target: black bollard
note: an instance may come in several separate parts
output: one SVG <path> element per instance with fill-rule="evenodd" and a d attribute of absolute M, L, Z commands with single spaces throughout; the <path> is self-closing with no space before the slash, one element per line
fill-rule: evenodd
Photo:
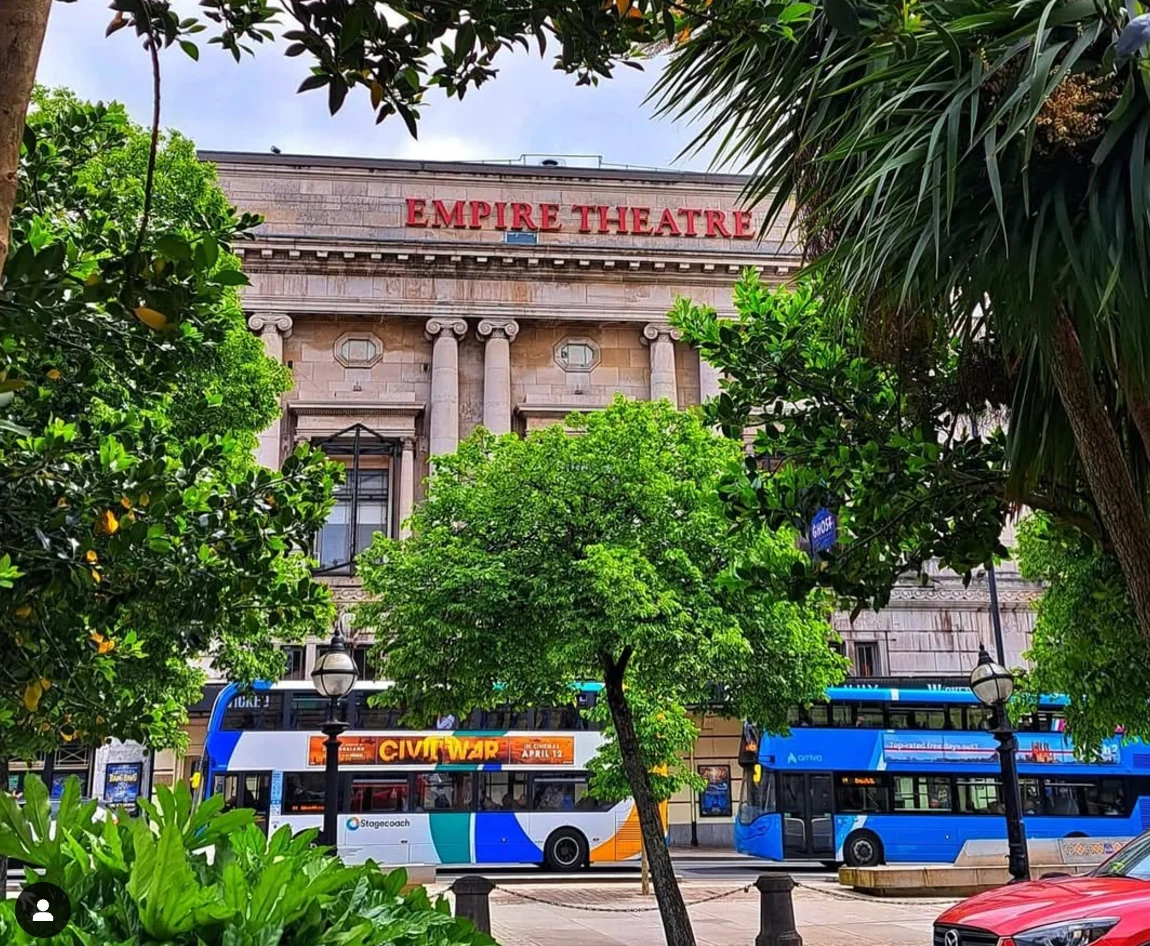
<path fill-rule="evenodd" d="M 802 946 L 802 939 L 796 929 L 792 896 L 792 891 L 795 885 L 791 876 L 783 874 L 760 874 L 754 885 L 760 892 L 760 931 L 755 941 L 755 946 Z"/>
<path fill-rule="evenodd" d="M 491 925 L 489 895 L 496 885 L 481 875 L 465 875 L 456 879 L 450 888 L 455 897 L 455 916 L 468 918 L 480 933 L 491 935 Z"/>

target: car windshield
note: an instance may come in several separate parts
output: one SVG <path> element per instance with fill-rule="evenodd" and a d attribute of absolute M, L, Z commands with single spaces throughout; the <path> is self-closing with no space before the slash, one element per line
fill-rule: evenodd
<path fill-rule="evenodd" d="M 1136 839 L 1119 851 L 1094 871 L 1092 875 L 1103 877 L 1123 877 L 1141 880 L 1150 880 L 1150 832 Z"/>

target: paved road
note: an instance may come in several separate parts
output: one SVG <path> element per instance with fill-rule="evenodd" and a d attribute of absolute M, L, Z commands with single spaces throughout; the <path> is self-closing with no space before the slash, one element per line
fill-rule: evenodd
<path fill-rule="evenodd" d="M 711 855 L 705 853 L 674 856 L 676 871 L 682 882 L 706 884 L 725 887 L 751 883 L 761 872 L 787 872 L 806 883 L 836 887 L 837 875 L 818 863 L 789 863 L 785 865 L 729 854 Z M 555 873 L 531 867 L 491 868 L 444 868 L 437 873 L 437 881 L 449 884 L 464 873 L 481 873 L 502 884 L 558 884 L 574 886 L 595 886 L 605 884 L 635 884 L 639 882 L 640 870 L 638 863 L 622 863 L 597 867 L 571 874 Z M 9 871 L 8 897 L 17 895 L 23 884 L 23 871 Z"/>
<path fill-rule="evenodd" d="M 786 872 L 807 881 L 831 884 L 837 879 L 837 874 L 818 862 L 781 864 L 730 854 L 689 854 L 673 856 L 676 872 L 682 881 L 726 885 L 751 883 L 760 872 Z M 551 872 L 531 867 L 495 868 L 441 868 L 437 874 L 438 880 L 449 883 L 465 873 L 480 873 L 502 883 L 525 883 L 587 885 L 636 882 L 640 872 L 639 864 L 629 862 L 594 867 L 571 874 Z"/>

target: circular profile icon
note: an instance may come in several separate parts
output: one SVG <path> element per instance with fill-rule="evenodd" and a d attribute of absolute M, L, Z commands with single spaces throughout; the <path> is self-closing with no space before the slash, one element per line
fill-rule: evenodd
<path fill-rule="evenodd" d="M 49 938 L 61 932 L 70 920 L 72 909 L 68 896 L 61 888 L 51 883 L 39 882 L 24 888 L 20 893 L 16 902 L 15 911 L 17 921 L 22 929 L 31 936 L 38 938 Z"/>
<path fill-rule="evenodd" d="M 354 816 L 347 819 L 346 826 L 349 831 L 356 831 L 360 826 L 360 820 Z"/>

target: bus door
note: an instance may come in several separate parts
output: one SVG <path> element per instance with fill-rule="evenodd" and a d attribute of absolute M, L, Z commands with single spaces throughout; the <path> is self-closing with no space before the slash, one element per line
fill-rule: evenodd
<path fill-rule="evenodd" d="M 223 811 L 235 808 L 250 808 L 255 810 L 255 822 L 263 831 L 267 832 L 270 796 L 271 773 L 217 773 L 214 778 L 213 793 L 222 795 L 225 801 Z"/>
<path fill-rule="evenodd" d="M 780 773 L 779 804 L 784 826 L 784 857 L 822 859 L 832 858 L 835 852 L 833 808 L 832 804 L 833 784 L 831 774 Z"/>

